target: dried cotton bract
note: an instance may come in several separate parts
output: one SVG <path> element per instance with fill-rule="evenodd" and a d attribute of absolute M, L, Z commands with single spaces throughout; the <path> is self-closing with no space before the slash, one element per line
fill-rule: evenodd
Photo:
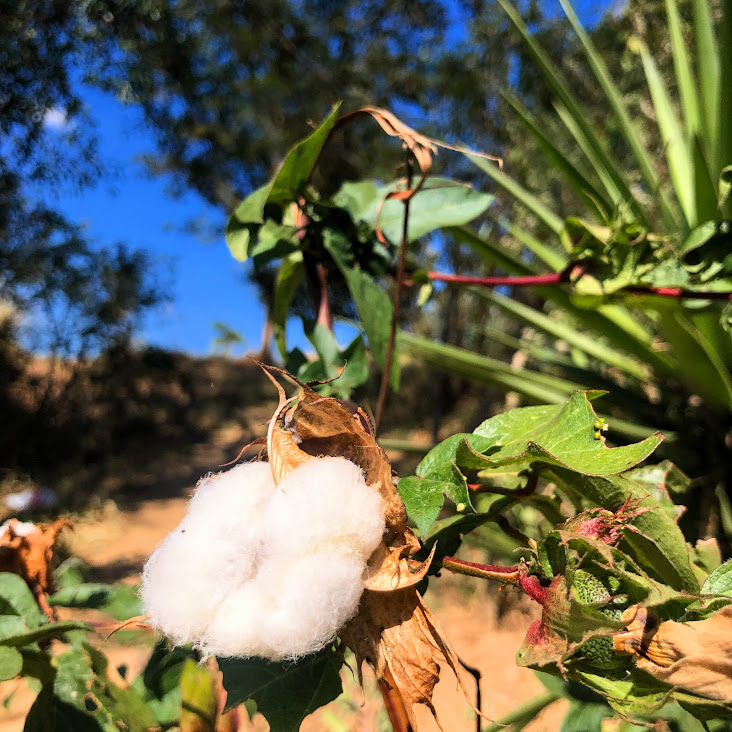
<path fill-rule="evenodd" d="M 268 463 L 249 463 L 201 481 L 180 526 L 167 536 L 149 559 L 143 574 L 142 599 L 151 623 L 179 644 L 192 642 L 206 653 L 223 656 L 261 656 L 274 660 L 291 659 L 316 651 L 334 639 L 339 629 L 356 614 L 363 587 L 363 576 L 367 560 L 382 539 L 385 522 L 381 496 L 367 486 L 360 468 L 342 457 L 314 458 L 294 469 L 275 486 Z"/>

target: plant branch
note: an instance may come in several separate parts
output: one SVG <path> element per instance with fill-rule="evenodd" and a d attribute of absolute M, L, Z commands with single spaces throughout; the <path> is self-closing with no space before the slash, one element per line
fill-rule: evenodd
<path fill-rule="evenodd" d="M 483 729 L 483 732 L 503 732 L 509 725 L 524 725 L 532 720 L 546 707 L 552 704 L 561 697 L 557 694 L 550 691 L 535 697 L 519 707 L 518 707 Z"/>
<path fill-rule="evenodd" d="M 430 280 L 461 285 L 487 287 L 509 286 L 514 287 L 525 287 L 554 286 L 569 283 L 571 274 L 577 275 L 577 271 L 572 265 L 561 272 L 538 275 L 479 277 L 429 271 L 426 275 Z M 674 287 L 659 287 L 640 285 L 632 285 L 624 288 L 618 292 L 627 294 L 648 295 L 678 299 L 712 300 L 721 301 L 732 301 L 732 292 L 703 292 Z M 408 286 L 415 283 L 408 279 L 403 283 Z"/>
<path fill-rule="evenodd" d="M 470 562 L 452 557 L 443 557 L 441 560 L 441 567 L 454 573 L 498 581 L 508 584 L 518 585 L 520 577 L 520 569 L 519 565 L 507 567 L 499 565 L 486 565 Z"/>
<path fill-rule="evenodd" d="M 401 245 L 399 251 L 396 278 L 396 285 L 393 303 L 393 313 L 385 360 L 375 414 L 374 434 L 378 435 L 388 392 L 394 356 L 397 329 L 399 320 L 401 299 L 405 282 L 405 274 L 406 252 L 408 245 L 408 233 L 410 202 L 412 195 L 416 192 L 412 190 L 413 164 L 412 153 L 408 149 L 406 162 L 407 174 L 406 181 L 408 194 L 404 199 L 404 215 Z"/>
<path fill-rule="evenodd" d="M 481 732 L 482 697 L 482 693 L 480 684 L 482 676 L 481 672 L 479 669 L 468 664 L 458 656 L 458 660 L 460 664 L 468 673 L 474 677 L 476 684 L 476 702 L 475 706 L 480 714 L 476 714 L 476 732 Z"/>
<path fill-rule="evenodd" d="M 407 713 L 402 696 L 395 682 L 392 674 L 387 664 L 384 669 L 384 679 L 378 679 L 378 685 L 383 698 L 386 710 L 393 728 L 393 732 L 414 732 Z"/>

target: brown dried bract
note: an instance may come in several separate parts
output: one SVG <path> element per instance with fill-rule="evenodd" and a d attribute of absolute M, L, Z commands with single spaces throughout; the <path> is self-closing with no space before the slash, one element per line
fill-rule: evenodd
<path fill-rule="evenodd" d="M 24 536 L 17 532 L 20 522 L 12 518 L 8 523 L 7 531 L 0 536 L 0 571 L 15 573 L 23 577 L 34 595 L 39 605 L 50 620 L 54 620 L 54 612 L 46 600 L 51 586 L 51 563 L 53 550 L 58 534 L 66 527 L 71 526 L 69 519 L 61 519 L 49 524 L 36 524 L 34 530 Z"/>
<path fill-rule="evenodd" d="M 306 385 L 302 384 L 298 399 L 287 399 L 280 386 L 280 404 L 270 426 L 268 437 L 268 452 L 276 481 L 303 461 L 322 456 L 337 456 L 345 458 L 362 468 L 367 485 L 379 492 L 383 500 L 386 528 L 383 541 L 370 558 L 359 613 L 341 630 L 340 637 L 355 654 L 360 679 L 362 662 L 368 662 L 374 669 L 396 729 L 403 731 L 415 726 L 414 704 L 424 704 L 435 714 L 432 700 L 433 690 L 439 679 L 440 664 L 447 664 L 452 668 L 465 695 L 469 698 L 460 678 L 458 657 L 446 639 L 436 619 L 424 604 L 414 585 L 426 575 L 435 550 L 423 563 L 409 558 L 421 547 L 407 523 L 406 511 L 392 479 L 392 471 L 387 456 L 376 441 L 371 423 L 363 411 L 354 406 L 352 410 L 337 399 L 321 396 Z M 265 368 L 293 379 L 288 374 L 272 367 Z"/>
<path fill-rule="evenodd" d="M 628 624 L 627 631 L 614 635 L 614 646 L 617 652 L 632 654 L 636 657 L 638 667 L 660 680 L 703 697 L 732 705 L 732 606 L 725 607 L 704 620 L 687 622 L 660 621 L 645 607 L 635 606 L 625 611 L 622 620 Z"/>

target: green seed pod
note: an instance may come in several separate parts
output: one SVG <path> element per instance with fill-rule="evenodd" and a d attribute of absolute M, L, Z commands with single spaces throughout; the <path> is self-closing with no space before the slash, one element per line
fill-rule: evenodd
<path fill-rule="evenodd" d="M 577 569 L 573 577 L 573 589 L 576 597 L 581 603 L 596 605 L 600 603 L 608 603 L 604 606 L 597 607 L 600 613 L 613 620 L 620 620 L 623 608 L 617 607 L 607 586 L 597 577 L 586 570 Z M 607 670 L 621 668 L 627 665 L 628 661 L 626 657 L 619 656 L 614 652 L 612 636 L 598 636 L 587 641 L 579 647 L 575 653 L 576 657 L 594 668 Z"/>

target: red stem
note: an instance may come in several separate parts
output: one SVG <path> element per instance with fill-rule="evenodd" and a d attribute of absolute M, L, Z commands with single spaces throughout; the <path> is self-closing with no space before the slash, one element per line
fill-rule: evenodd
<path fill-rule="evenodd" d="M 562 273 L 554 273 L 541 275 L 480 277 L 433 272 L 428 272 L 427 276 L 432 280 L 460 284 L 483 286 L 489 287 L 505 285 L 522 287 L 529 286 L 556 285 L 566 281 L 566 275 Z"/>
<path fill-rule="evenodd" d="M 457 284 L 488 287 L 505 286 L 519 287 L 548 286 L 563 284 L 569 281 L 569 270 L 563 272 L 538 275 L 479 277 L 436 272 L 428 272 L 427 276 L 430 280 Z M 666 298 L 730 301 L 732 297 L 732 292 L 705 292 L 686 290 L 682 288 L 645 286 L 638 285 L 625 287 L 621 292 L 644 295 L 653 295 Z M 408 281 L 404 284 L 414 284 Z"/>

